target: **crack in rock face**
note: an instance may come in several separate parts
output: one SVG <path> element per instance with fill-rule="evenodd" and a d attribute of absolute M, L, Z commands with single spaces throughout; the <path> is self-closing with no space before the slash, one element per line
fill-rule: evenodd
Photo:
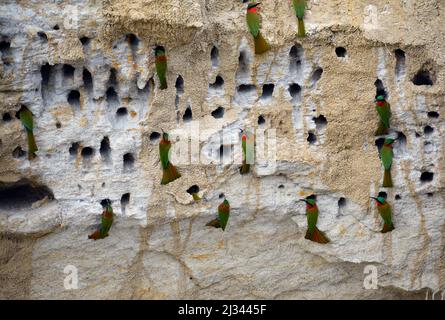
<path fill-rule="evenodd" d="M 306 38 L 296 38 L 297 20 L 290 3 L 264 0 L 261 5 L 261 33 L 272 49 L 258 56 L 246 23 L 247 1 L 141 0 L 75 1 L 67 12 L 68 1 L 10 1 L 0 4 L 0 258 L 0 298 L 124 299 L 304 299 L 424 299 L 427 293 L 445 291 L 444 151 L 445 115 L 445 45 L 443 41 L 445 8 L 436 1 L 417 1 L 415 5 L 390 0 L 383 6 L 359 0 L 352 6 L 344 1 L 309 1 L 305 17 Z M 317 226 L 331 241 L 326 245 L 305 239 L 308 224 L 305 199 L 315 193 L 318 215 Z M 161 186 L 163 175 L 159 146 L 166 132 L 171 143 L 169 159 L 182 177 Z M 382 187 L 384 147 L 386 137 L 398 138 L 393 145 L 392 188 Z M 375 100 L 381 95 L 391 106 L 390 130 L 387 135 L 375 136 L 379 121 Z M 391 205 L 394 230 L 382 234 L 383 221 L 372 197 L 381 197 Z M 24 106 L 32 113 L 34 137 L 38 150 L 30 161 L 28 137 L 19 112 Z M 87 238 L 102 224 L 102 213 L 109 203 L 113 210 L 113 222 L 107 236 L 95 241 Z M 217 224 L 218 207 L 225 198 L 230 202 L 230 218 L 224 230 L 207 226 L 210 220 Z M 80 290 L 68 290 L 63 286 L 66 269 L 77 268 Z M 159 61 L 166 62 L 165 77 L 167 88 L 161 90 L 162 76 Z M 243 159 L 251 166 L 242 173 Z M 348 12 L 347 16 L 338 15 L 339 10 Z"/>

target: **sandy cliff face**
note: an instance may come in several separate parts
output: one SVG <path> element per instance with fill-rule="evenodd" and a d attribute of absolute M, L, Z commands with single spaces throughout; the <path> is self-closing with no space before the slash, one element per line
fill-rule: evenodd
<path fill-rule="evenodd" d="M 262 32 L 272 45 L 272 50 L 258 57 L 253 54 L 253 42 L 245 23 L 245 2 L 232 0 L 111 0 L 33 1 L 7 0 L 0 5 L 0 165 L 0 298 L 283 298 L 424 298 L 426 291 L 445 290 L 444 151 L 445 3 L 439 0 L 341 1 L 309 1 L 306 23 L 308 38 L 296 39 L 296 22 L 289 1 L 262 0 Z M 386 93 L 392 108 L 392 136 L 398 136 L 392 173 L 395 187 L 391 189 L 380 188 L 383 173 L 376 145 L 377 116 L 373 102 L 377 90 Z M 305 241 L 306 221 L 303 204 L 296 199 L 316 192 L 320 211 L 318 226 L 332 239 L 328 246 Z M 158 145 L 161 128 L 173 136 L 174 161 L 183 177 L 162 187 Z M 250 129 L 257 134 L 257 162 L 251 175 L 240 176 L 240 128 Z M 109 238 L 94 242 L 86 238 L 99 221 L 101 199 L 111 198 L 116 216 Z M 25 104 L 35 115 L 35 134 L 39 150 L 35 161 L 28 161 L 26 135 L 15 113 Z M 381 235 L 381 220 L 368 197 L 384 190 L 394 210 L 395 231 Z M 226 232 L 204 226 L 215 215 L 220 193 L 225 193 L 233 208 Z M 155 72 L 153 50 L 155 45 L 165 46 L 168 58 L 168 90 L 160 90 Z M 64 289 L 65 266 L 77 267 L 79 283 L 77 291 Z M 364 289 L 365 266 L 377 267 L 379 289 Z M 186 190 L 198 184 L 203 200 L 196 204 Z"/>

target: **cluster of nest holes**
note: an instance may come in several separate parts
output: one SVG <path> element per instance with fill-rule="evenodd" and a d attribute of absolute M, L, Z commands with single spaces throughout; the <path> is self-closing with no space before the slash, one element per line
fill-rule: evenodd
<path fill-rule="evenodd" d="M 432 182 L 434 178 L 434 174 L 433 172 L 425 171 L 421 173 L 420 180 L 423 184 L 424 183 Z"/>
<path fill-rule="evenodd" d="M 0 182 L 0 209 L 17 209 L 30 208 L 32 204 L 43 199 L 54 200 L 54 196 L 52 191 L 48 187 L 31 181 L 27 179 L 22 179 L 18 181 L 13 183 L 7 182 Z"/>
<path fill-rule="evenodd" d="M 210 54 L 212 67 L 214 68 L 218 67 L 219 61 L 219 51 L 217 47 L 215 46 L 213 46 Z"/>
<path fill-rule="evenodd" d="M 335 52 L 337 56 L 338 57 L 342 58 L 346 57 L 347 51 L 345 48 L 340 46 L 335 48 Z"/>
<path fill-rule="evenodd" d="M 129 170 L 133 168 L 134 168 L 135 159 L 133 154 L 131 153 L 127 153 L 123 155 L 123 166 L 125 170 Z"/>
<path fill-rule="evenodd" d="M 216 118 L 214 119 L 219 119 L 223 118 L 225 111 L 224 107 L 220 106 L 219 105 L 216 109 L 211 112 L 212 117 Z"/>

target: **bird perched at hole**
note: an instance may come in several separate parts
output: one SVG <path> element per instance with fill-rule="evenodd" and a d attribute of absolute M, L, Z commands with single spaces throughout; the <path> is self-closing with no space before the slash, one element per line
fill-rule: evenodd
<path fill-rule="evenodd" d="M 103 208 L 104 208 L 101 219 L 101 224 L 98 230 L 97 230 L 92 234 L 87 237 L 90 239 L 96 240 L 100 239 L 103 239 L 109 235 L 108 233 L 112 225 L 114 217 L 113 210 L 111 205 L 111 201 L 108 199 L 106 199 L 103 204 Z"/>
<path fill-rule="evenodd" d="M 298 21 L 298 34 L 297 32 L 298 37 L 305 37 L 305 31 L 304 18 L 306 6 L 306 0 L 292 0 L 293 7 Z"/>
<path fill-rule="evenodd" d="M 386 138 L 380 152 L 381 161 L 383 165 L 384 169 L 383 187 L 393 187 L 392 177 L 391 174 L 391 170 L 393 158 L 393 148 L 392 144 L 394 143 L 395 139 L 391 138 Z"/>
<path fill-rule="evenodd" d="M 394 230 L 394 226 L 392 220 L 392 211 L 390 206 L 384 197 L 378 196 L 380 197 L 374 198 L 376 197 L 369 197 L 375 200 L 377 207 L 378 211 L 384 222 L 384 225 L 382 230 L 381 233 L 385 233 Z"/>
<path fill-rule="evenodd" d="M 247 9 L 246 19 L 248 27 L 250 32 L 254 38 L 255 48 L 255 54 L 261 54 L 269 50 L 270 46 L 266 39 L 265 40 L 260 31 L 261 17 L 258 12 L 258 7 L 261 3 L 249 3 Z"/>
<path fill-rule="evenodd" d="M 325 234 L 317 228 L 316 223 L 317 225 L 318 215 L 319 211 L 316 202 L 316 195 L 312 195 L 300 200 L 306 203 L 306 212 L 308 227 L 305 237 L 307 239 L 321 244 L 325 244 L 329 242 L 329 240 Z"/>
<path fill-rule="evenodd" d="M 224 231 L 228 222 L 228 221 L 230 214 L 230 205 L 228 201 L 224 195 L 224 200 L 218 207 L 218 217 L 215 219 L 206 224 L 206 226 L 211 226 L 216 228 L 220 228 Z"/>
<path fill-rule="evenodd" d="M 252 133 L 241 130 L 242 134 L 242 165 L 240 168 L 240 174 L 245 174 L 249 173 L 250 169 L 250 165 L 253 160 L 253 150 L 254 146 L 253 141 L 254 138 Z"/>
<path fill-rule="evenodd" d="M 36 144 L 35 139 L 33 132 L 33 115 L 31 111 L 25 106 L 22 105 L 21 109 L 19 111 L 19 117 L 22 124 L 24 126 L 27 133 L 28 145 L 28 159 L 31 160 L 35 158 L 36 157 L 35 152 L 39 150 L 38 149 Z"/>
<path fill-rule="evenodd" d="M 194 201 L 200 201 L 201 199 L 198 194 L 199 190 L 199 187 L 196 185 L 194 185 L 190 187 L 187 191 L 187 193 L 188 193 L 193 196 Z"/>
<path fill-rule="evenodd" d="M 388 134 L 388 133 L 390 126 L 390 118 L 391 114 L 390 105 L 385 99 L 383 95 L 378 95 L 375 101 L 376 103 L 376 109 L 378 113 L 379 117 L 379 124 L 378 128 L 375 133 L 376 136 Z"/>
<path fill-rule="evenodd" d="M 181 177 L 180 173 L 177 170 L 174 165 L 170 162 L 169 157 L 169 152 L 171 148 L 171 143 L 169 140 L 169 135 L 162 130 L 163 133 L 162 138 L 159 144 L 160 159 L 163 171 L 163 177 L 162 175 L 161 185 L 165 185 Z"/>
<path fill-rule="evenodd" d="M 167 81 L 166 77 L 167 69 L 167 58 L 165 54 L 165 48 L 161 46 L 157 46 L 155 49 L 155 64 L 157 73 L 160 83 L 160 90 L 167 89 Z"/>

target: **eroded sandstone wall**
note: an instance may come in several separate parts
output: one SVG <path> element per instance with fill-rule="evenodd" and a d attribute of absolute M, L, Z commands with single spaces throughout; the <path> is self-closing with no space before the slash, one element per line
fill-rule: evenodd
<path fill-rule="evenodd" d="M 424 298 L 426 290 L 445 290 L 444 156 L 445 4 L 442 0 L 309 1 L 306 23 L 308 38 L 296 39 L 296 21 L 288 1 L 262 0 L 262 33 L 271 42 L 272 50 L 258 57 L 253 54 L 253 43 L 245 23 L 245 2 L 234 0 L 109 0 L 35 1 L 3 0 L 0 6 L 1 61 L 0 66 L 0 276 L 1 298 L 307 298 Z M 380 189 L 382 174 L 374 133 L 378 120 L 372 103 L 377 91 L 386 93 L 392 108 L 392 135 L 397 137 L 393 170 L 394 189 Z M 199 155 L 192 154 L 190 161 L 175 161 L 183 177 L 162 187 L 158 145 L 161 128 L 182 139 L 191 132 L 189 147 L 198 146 Z M 221 164 L 220 159 L 240 158 L 239 128 L 249 128 L 265 138 L 266 160 L 257 162 L 251 175 L 240 176 L 237 163 Z M 295 200 L 316 192 L 320 209 L 319 226 L 332 240 L 327 246 L 305 241 L 306 221 L 303 204 Z M 111 198 L 116 218 L 109 238 L 94 242 L 86 238 L 99 221 L 101 199 Z M 35 135 L 39 148 L 37 160 L 28 161 L 26 135 L 15 113 L 25 104 L 35 114 Z M 368 196 L 385 191 L 394 210 L 395 231 L 381 235 L 381 220 Z M 215 214 L 222 191 L 233 206 L 229 225 L 225 232 L 204 226 Z M 168 90 L 159 90 L 154 65 L 153 46 L 164 45 L 168 58 Z M 363 289 L 364 268 L 369 264 L 378 267 L 378 290 Z M 78 268 L 79 290 L 64 289 L 64 269 L 68 264 Z M 186 190 L 196 183 L 203 201 L 196 204 Z M 222 133 L 234 139 L 221 141 Z"/>

